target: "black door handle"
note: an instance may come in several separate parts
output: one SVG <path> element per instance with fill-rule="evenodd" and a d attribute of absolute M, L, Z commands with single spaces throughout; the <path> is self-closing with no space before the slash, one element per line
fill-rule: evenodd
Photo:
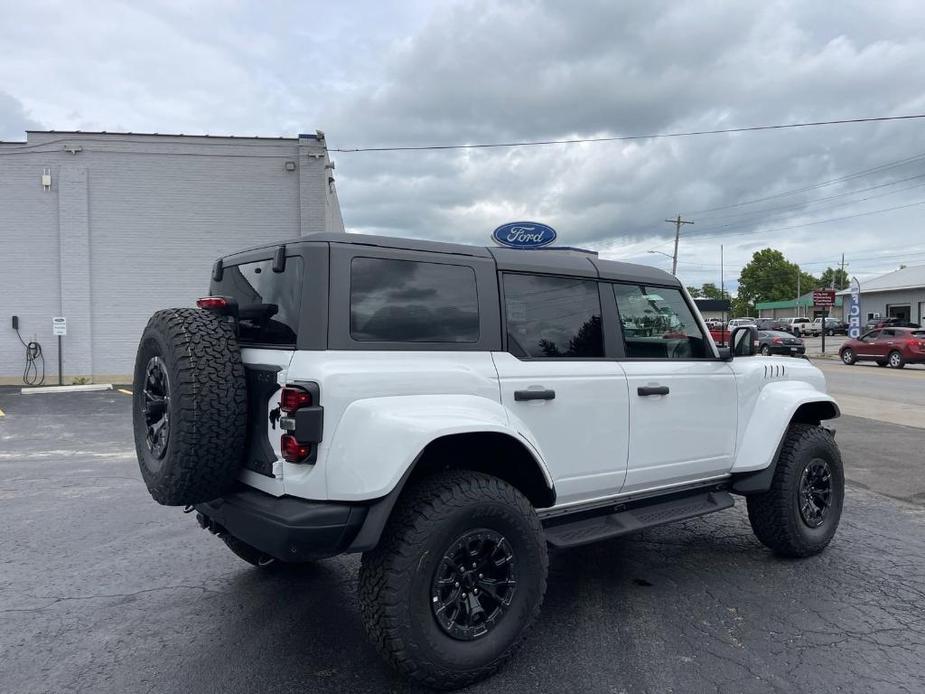
<path fill-rule="evenodd" d="M 669 394 L 669 386 L 645 386 L 643 387 L 638 387 L 637 392 L 639 396 L 665 395 Z"/>
<path fill-rule="evenodd" d="M 514 392 L 514 397 L 515 401 L 542 400 L 550 400 L 554 399 L 556 395 L 554 390 L 548 389 L 532 389 L 530 390 L 518 390 Z"/>

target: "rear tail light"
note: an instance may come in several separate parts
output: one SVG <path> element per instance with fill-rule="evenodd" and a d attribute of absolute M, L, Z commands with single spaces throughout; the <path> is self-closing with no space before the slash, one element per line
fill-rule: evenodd
<path fill-rule="evenodd" d="M 284 434 L 281 438 L 280 445 L 282 456 L 288 462 L 293 463 L 297 463 L 301 462 L 310 456 L 312 451 L 312 445 L 307 443 L 300 443 L 293 434 Z"/>
<path fill-rule="evenodd" d="M 314 403 L 311 395 L 308 391 L 298 387 L 287 386 L 281 391 L 280 408 L 285 414 L 292 414 L 302 407 L 312 406 Z"/>
<path fill-rule="evenodd" d="M 305 462 L 313 453 L 313 442 L 298 441 L 297 435 L 296 424 L 298 417 L 292 423 L 287 426 L 283 425 L 283 429 L 289 429 L 290 433 L 282 434 L 280 442 L 280 448 L 283 459 L 291 463 L 298 463 Z M 300 409 L 313 407 L 315 403 L 312 393 L 304 388 L 292 386 L 287 386 L 282 389 L 280 396 L 280 409 L 285 418 L 293 418 Z"/>
<path fill-rule="evenodd" d="M 210 296 L 208 297 L 203 297 L 198 299 L 196 303 L 199 308 L 209 310 L 218 310 L 228 308 L 228 302 L 227 298 L 218 296 Z"/>

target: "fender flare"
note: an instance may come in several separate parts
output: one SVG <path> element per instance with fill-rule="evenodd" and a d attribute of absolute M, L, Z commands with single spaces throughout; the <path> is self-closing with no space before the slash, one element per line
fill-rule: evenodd
<path fill-rule="evenodd" d="M 332 450 L 337 447 L 337 460 L 361 460 L 374 453 L 378 454 L 376 461 L 379 473 L 373 485 L 382 492 L 369 503 L 364 524 L 346 551 L 361 552 L 374 548 L 397 501 L 429 445 L 441 439 L 459 434 L 493 433 L 506 436 L 523 447 L 536 465 L 554 502 L 555 486 L 541 451 L 509 418 L 505 409 L 496 401 L 477 396 L 420 395 L 378 398 L 355 401 L 345 411 L 332 438 Z M 329 498 L 336 498 L 354 479 L 342 475 L 340 479 L 336 470 L 327 469 Z M 388 432 L 401 432 L 400 436 L 383 445 L 376 435 L 388 436 Z M 352 471 L 354 466 L 345 464 L 341 470 Z"/>
<path fill-rule="evenodd" d="M 736 461 L 731 471 L 732 475 L 731 491 L 744 495 L 764 492 L 770 487 L 788 430 L 794 422 L 819 424 L 823 420 L 833 419 L 840 416 L 840 409 L 832 397 L 808 387 L 792 387 L 794 382 L 774 384 L 780 388 L 769 386 L 764 389 L 746 428 Z M 759 454 L 768 450 L 767 442 L 776 438 L 777 444 L 770 456 Z M 834 428 L 826 427 L 834 435 Z"/>

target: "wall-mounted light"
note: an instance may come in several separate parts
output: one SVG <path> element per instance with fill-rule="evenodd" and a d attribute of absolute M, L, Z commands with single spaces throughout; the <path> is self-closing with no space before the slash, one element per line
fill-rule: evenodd
<path fill-rule="evenodd" d="M 52 184 L 52 179 L 51 172 L 49 168 L 45 168 L 41 176 L 41 183 L 44 191 L 50 191 Z"/>
<path fill-rule="evenodd" d="M 284 163 L 284 167 L 287 172 L 292 172 L 296 171 L 297 167 L 296 161 L 288 160 Z"/>

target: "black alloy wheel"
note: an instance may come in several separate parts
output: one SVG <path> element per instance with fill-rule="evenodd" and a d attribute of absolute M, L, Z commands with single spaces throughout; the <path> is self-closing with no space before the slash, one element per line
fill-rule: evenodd
<path fill-rule="evenodd" d="M 434 616 L 443 631 L 455 639 L 469 641 L 487 635 L 505 615 L 516 591 L 515 558 L 512 548 L 503 535 L 493 530 L 481 528 L 468 531 L 449 545 L 435 571 L 431 584 L 432 608 Z"/>
<path fill-rule="evenodd" d="M 168 375 L 163 362 L 160 357 L 155 356 L 149 360 L 145 370 L 141 411 L 145 427 L 145 442 L 152 456 L 158 460 L 163 458 L 167 450 L 170 432 L 169 410 L 170 398 L 170 388 Z"/>
<path fill-rule="evenodd" d="M 813 458 L 803 470 L 798 491 L 800 515 L 804 523 L 811 528 L 817 528 L 825 522 L 826 516 L 831 505 L 832 491 L 832 473 L 827 461 L 820 458 Z"/>

